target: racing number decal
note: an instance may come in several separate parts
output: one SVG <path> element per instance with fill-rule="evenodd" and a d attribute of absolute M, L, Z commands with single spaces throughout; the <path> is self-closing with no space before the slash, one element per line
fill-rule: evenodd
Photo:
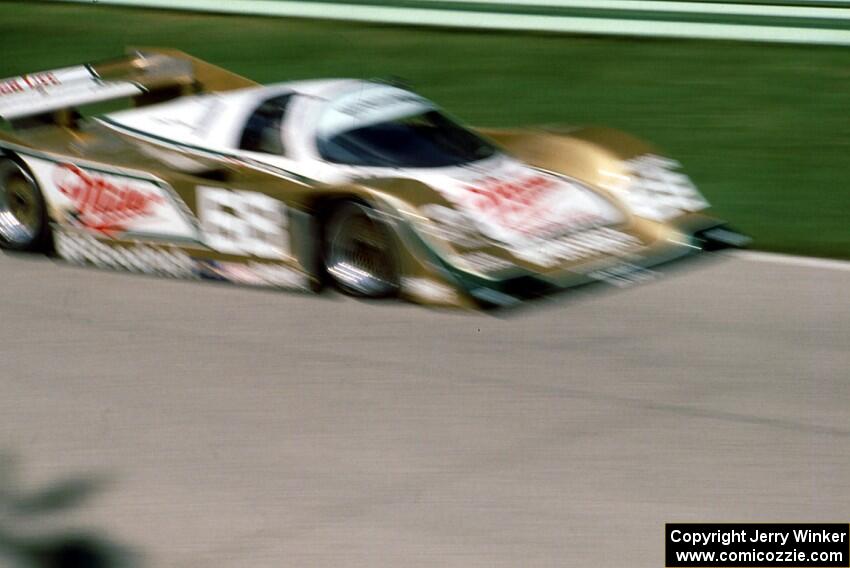
<path fill-rule="evenodd" d="M 198 212 L 206 244 L 215 250 L 223 253 L 277 259 L 289 257 L 289 242 L 286 209 L 283 203 L 262 193 L 213 187 L 197 187 Z"/>

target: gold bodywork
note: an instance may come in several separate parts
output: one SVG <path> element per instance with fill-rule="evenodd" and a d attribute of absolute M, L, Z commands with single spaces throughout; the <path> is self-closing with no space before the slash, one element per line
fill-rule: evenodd
<path fill-rule="evenodd" d="M 89 171 L 135 175 L 165 187 L 186 214 L 186 218 L 198 231 L 198 239 L 140 239 L 131 235 L 91 233 L 69 225 L 48 201 L 48 207 L 54 230 L 61 235 L 56 250 L 65 257 L 64 244 L 113 247 L 119 250 L 152 249 L 196 262 L 289 271 L 293 278 L 272 279 L 274 285 L 316 290 L 324 285 L 319 262 L 322 212 L 338 199 L 357 199 L 370 205 L 392 230 L 397 251 L 401 297 L 421 303 L 454 306 L 508 305 L 537 294 L 599 280 L 626 282 L 641 278 L 649 267 L 702 250 L 705 240 L 694 236 L 721 223 L 698 213 L 685 213 L 671 220 L 657 221 L 637 216 L 622 202 L 623 185 L 629 182 L 628 160 L 658 153 L 645 143 L 622 133 L 598 128 L 563 130 L 479 130 L 481 134 L 511 155 L 535 167 L 567 176 L 608 198 L 622 209 L 625 221 L 616 230 L 640 242 L 614 255 L 603 251 L 545 268 L 520 260 L 496 243 L 464 243 L 433 229 L 434 221 L 422 214 L 423 208 L 433 204 L 452 207 L 439 193 L 422 183 L 408 179 L 372 179 L 341 185 L 320 184 L 296 175 L 285 175 L 234 156 L 192 148 L 183 148 L 121 133 L 96 121 L 79 120 L 73 109 L 60 109 L 12 133 L 0 132 L 0 150 L 16 159 L 76 165 Z M 214 250 L 204 243 L 203 232 L 198 226 L 198 187 L 250 191 L 275 199 L 286 205 L 287 256 L 275 260 Z M 252 81 L 173 50 L 144 49 L 125 58 L 92 66 L 101 77 L 137 81 L 146 91 L 133 99 L 134 105 L 143 106 L 197 93 L 226 91 L 257 85 Z M 505 261 L 505 269 L 490 273 L 463 261 L 472 254 Z M 72 260 L 97 263 L 97 258 L 70 254 Z M 196 277 L 199 271 L 186 269 L 173 275 Z M 105 264 L 133 268 L 133 262 L 111 261 Z"/>

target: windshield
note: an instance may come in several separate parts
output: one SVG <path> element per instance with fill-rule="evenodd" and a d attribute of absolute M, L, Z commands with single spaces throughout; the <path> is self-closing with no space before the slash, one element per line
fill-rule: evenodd
<path fill-rule="evenodd" d="M 371 85 L 332 102 L 320 121 L 317 142 L 319 154 L 324 159 L 335 163 L 365 166 L 388 167 L 429 168 L 451 166 L 479 160 L 495 155 L 496 149 L 488 142 L 454 122 L 440 112 L 428 101 L 413 93 L 389 86 Z"/>

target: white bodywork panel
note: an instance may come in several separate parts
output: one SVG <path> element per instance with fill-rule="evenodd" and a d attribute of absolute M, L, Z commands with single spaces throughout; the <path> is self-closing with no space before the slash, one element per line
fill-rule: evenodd
<path fill-rule="evenodd" d="M 614 226 L 623 222 L 627 216 L 624 205 L 616 204 L 575 180 L 530 166 L 511 156 L 498 152 L 489 158 L 456 166 L 433 168 L 410 168 L 370 167 L 332 163 L 322 159 L 317 148 L 319 137 L 437 109 L 431 102 L 409 91 L 381 83 L 353 80 L 319 80 L 281 84 L 187 98 L 151 107 L 108 115 L 109 122 L 134 132 L 159 137 L 160 141 L 241 156 L 324 183 L 340 183 L 370 177 L 410 178 L 426 184 L 442 195 L 472 225 L 486 237 L 507 247 L 517 256 L 533 260 L 536 250 L 548 239 L 580 231 Z M 238 145 L 247 120 L 264 101 L 289 92 L 295 94 L 288 104 L 281 136 L 286 155 L 282 156 L 239 150 Z M 648 201 L 645 209 L 655 207 L 650 198 L 636 192 L 628 199 L 620 198 L 630 211 L 635 212 L 635 201 Z M 682 211 L 701 208 L 705 202 L 693 198 Z"/>

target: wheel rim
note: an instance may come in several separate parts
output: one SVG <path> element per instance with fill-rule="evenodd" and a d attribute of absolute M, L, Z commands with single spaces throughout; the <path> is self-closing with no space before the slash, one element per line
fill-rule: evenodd
<path fill-rule="evenodd" d="M 14 245 L 26 245 L 32 242 L 38 235 L 40 228 L 42 216 L 42 207 L 36 186 L 26 173 L 21 170 L 17 165 L 10 162 L 0 164 L 0 238 Z"/>
<path fill-rule="evenodd" d="M 356 204 L 352 204 L 339 212 L 332 221 L 326 243 L 327 249 L 325 260 L 326 270 L 343 288 L 360 295 L 371 297 L 389 296 L 396 288 L 395 275 L 390 236 L 384 224 L 374 218 L 374 213 L 366 207 Z"/>

